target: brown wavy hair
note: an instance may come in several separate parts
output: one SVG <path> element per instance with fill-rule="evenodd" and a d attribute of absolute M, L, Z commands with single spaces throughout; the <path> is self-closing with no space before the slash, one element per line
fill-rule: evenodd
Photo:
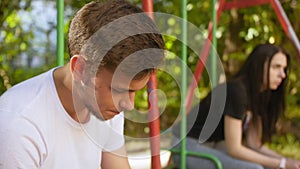
<path fill-rule="evenodd" d="M 140 8 L 130 3 L 123 0 L 111 0 L 113 1 L 101 2 L 91 2 L 82 7 L 75 15 L 71 22 L 68 35 L 68 45 L 70 57 L 77 55 L 84 55 L 89 62 L 90 63 L 98 63 L 96 72 L 103 68 L 105 68 L 113 72 L 125 58 L 139 51 L 147 49 L 160 49 L 153 52 L 143 52 L 136 56 L 126 63 L 122 71 L 129 74 L 137 69 L 146 68 L 135 77 L 142 77 L 152 72 L 163 60 L 164 54 L 163 55 L 164 43 L 161 35 L 152 19 L 145 14 Z"/>

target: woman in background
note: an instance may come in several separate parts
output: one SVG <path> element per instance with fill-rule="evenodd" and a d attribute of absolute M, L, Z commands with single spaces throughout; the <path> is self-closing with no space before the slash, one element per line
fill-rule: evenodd
<path fill-rule="evenodd" d="M 186 144 L 187 150 L 211 154 L 216 156 L 221 162 L 224 169 L 264 169 L 268 168 L 277 169 L 300 169 L 300 162 L 292 159 L 289 159 L 267 148 L 264 144 L 270 141 L 272 136 L 276 131 L 276 124 L 280 116 L 282 116 L 285 110 L 285 92 L 287 72 L 289 66 L 290 58 L 288 54 L 281 48 L 277 46 L 269 44 L 261 44 L 256 46 L 245 62 L 243 66 L 233 79 L 225 83 L 219 85 L 205 98 L 196 106 L 192 109 L 187 118 L 190 129 L 187 133 L 187 142 Z M 214 164 L 207 159 L 187 156 L 187 168 L 208 169 L 215 168 Z M 205 123 L 209 112 L 211 103 L 217 103 L 214 113 L 220 114 L 221 119 L 217 127 L 212 129 L 209 127 L 204 128 L 205 125 L 211 125 Z M 180 143 L 179 124 L 172 129 L 175 136 L 174 143 Z M 180 154 L 172 154 L 173 162 L 180 167 Z M 210 132 L 206 129 L 213 131 L 208 139 L 201 138 L 199 134 Z M 220 96 L 224 96 L 226 100 L 221 110 L 220 106 Z M 179 148 L 181 144 L 177 144 L 175 147 Z"/>

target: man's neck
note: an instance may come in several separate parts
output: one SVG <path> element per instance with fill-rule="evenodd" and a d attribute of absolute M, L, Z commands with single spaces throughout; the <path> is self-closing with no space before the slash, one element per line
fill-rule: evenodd
<path fill-rule="evenodd" d="M 67 113 L 76 121 L 78 121 L 78 120 L 74 106 L 72 96 L 72 75 L 69 69 L 69 63 L 64 66 L 56 69 L 53 74 L 55 85 L 60 101 L 62 104 Z"/>

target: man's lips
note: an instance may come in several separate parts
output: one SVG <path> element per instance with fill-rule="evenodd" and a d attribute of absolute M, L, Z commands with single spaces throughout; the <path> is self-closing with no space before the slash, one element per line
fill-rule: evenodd
<path fill-rule="evenodd" d="M 119 113 L 121 112 L 114 110 L 110 110 L 110 112 L 109 110 L 110 114 L 115 115 L 121 114 Z"/>

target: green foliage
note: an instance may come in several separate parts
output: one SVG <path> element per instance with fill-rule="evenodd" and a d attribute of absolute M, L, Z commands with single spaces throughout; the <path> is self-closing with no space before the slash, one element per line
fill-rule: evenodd
<path fill-rule="evenodd" d="M 298 139 L 292 134 L 288 133 L 289 134 L 281 135 L 277 135 L 272 138 L 272 142 L 267 146 L 274 150 L 282 154 L 287 157 L 294 158 L 300 160 L 300 151 L 299 153 L 300 147 L 300 143 Z"/>

